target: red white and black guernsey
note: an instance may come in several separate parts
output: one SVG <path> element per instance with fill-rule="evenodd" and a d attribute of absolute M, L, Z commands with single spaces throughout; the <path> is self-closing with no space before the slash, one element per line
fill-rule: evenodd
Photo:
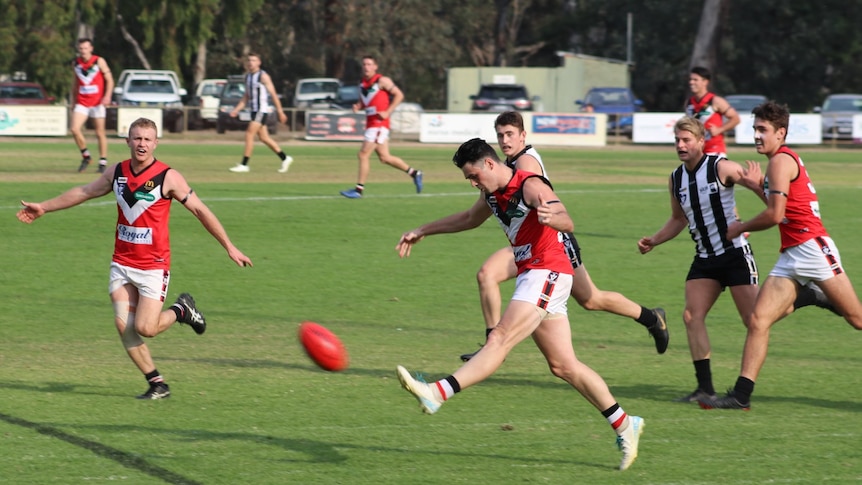
<path fill-rule="evenodd" d="M 507 236 L 513 248 L 518 275 L 530 269 L 544 269 L 566 274 L 573 274 L 572 262 L 565 250 L 562 233 L 538 222 L 536 211 L 523 200 L 523 186 L 526 180 L 534 177 L 540 179 L 549 186 L 547 179 L 531 172 L 515 170 L 512 178 L 507 185 L 500 191 L 485 195 L 485 199 Z"/>
<path fill-rule="evenodd" d="M 122 265 L 142 270 L 170 270 L 169 216 L 172 199 L 163 194 L 164 179 L 170 167 L 156 159 L 139 174 L 132 172 L 131 160 L 125 160 L 117 165 L 113 178 L 113 188 L 116 198 L 118 210 L 118 217 L 113 261 Z"/>

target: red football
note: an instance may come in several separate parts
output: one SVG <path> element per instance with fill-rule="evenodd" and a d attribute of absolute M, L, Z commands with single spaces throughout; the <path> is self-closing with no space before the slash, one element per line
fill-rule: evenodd
<path fill-rule="evenodd" d="M 325 370 L 330 371 L 341 371 L 347 368 L 349 360 L 347 352 L 344 346 L 338 337 L 328 329 L 314 322 L 306 321 L 299 326 L 298 335 L 300 341 L 307 355 L 319 366 Z"/>

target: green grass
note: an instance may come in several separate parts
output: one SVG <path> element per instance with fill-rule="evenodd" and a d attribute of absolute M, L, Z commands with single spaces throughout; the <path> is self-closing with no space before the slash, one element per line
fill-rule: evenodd
<path fill-rule="evenodd" d="M 249 175 L 226 172 L 243 150 L 239 144 L 163 142 L 156 154 L 183 172 L 256 266 L 239 269 L 189 213 L 176 204 L 172 221 L 173 268 L 169 299 L 186 290 L 195 296 L 211 327 L 203 337 L 179 325 L 149 342 L 157 366 L 172 386 L 173 397 L 160 403 L 133 400 L 146 384 L 124 353 L 113 326 L 106 282 L 116 208 L 109 197 L 47 216 L 28 227 L 14 219 L 19 200 L 42 200 L 94 177 L 72 173 L 77 164 L 72 141 L 0 141 L 0 239 L 4 251 L 0 279 L 0 483 L 81 483 L 85 482 L 238 484 L 577 483 L 845 483 L 862 481 L 862 395 L 859 391 L 860 336 L 839 318 L 817 309 L 804 309 L 774 327 L 769 359 L 758 382 L 751 413 L 710 411 L 669 401 L 692 390 L 695 383 L 681 318 L 684 280 L 694 246 L 685 234 L 643 257 L 636 252 L 636 240 L 658 229 L 669 215 L 666 178 L 677 162 L 671 147 L 541 150 L 556 186 L 573 216 L 586 263 L 598 287 L 620 291 L 641 304 L 667 308 L 672 339 L 667 354 L 658 356 L 644 328 L 627 319 L 569 306 L 577 355 L 604 377 L 624 409 L 647 419 L 639 459 L 628 472 L 619 472 L 613 433 L 603 418 L 574 391 L 550 375 L 540 354 L 528 340 L 517 347 L 493 377 L 453 398 L 436 416 L 424 416 L 394 376 L 397 363 L 439 379 L 458 368 L 458 357 L 484 338 L 474 276 L 483 259 L 507 242 L 493 220 L 471 232 L 427 238 L 403 261 L 393 249 L 401 234 L 419 224 L 470 206 L 477 196 L 449 161 L 455 147 L 396 145 L 391 151 L 426 172 L 426 192 L 416 197 L 407 176 L 374 163 L 366 199 L 351 202 L 336 194 L 354 181 L 356 144 L 283 144 L 296 161 L 287 175 L 276 174 L 277 159 L 258 143 Z M 851 279 L 862 274 L 859 205 L 862 165 L 853 150 L 801 151 L 817 186 L 826 223 L 838 245 Z M 716 387 L 731 386 L 738 372 L 744 331 L 729 296 L 722 296 L 708 318 Z M 341 337 L 351 354 L 351 367 L 341 374 L 317 370 L 296 342 L 296 326 L 305 319 L 322 323 Z M 777 257 L 777 230 L 752 235 L 762 273 L 767 273 Z M 740 194 L 741 212 L 749 217 L 761 208 L 753 194 Z M 127 154 L 124 144 L 111 143 L 112 160 Z M 759 158 L 753 151 L 736 150 L 734 159 Z"/>

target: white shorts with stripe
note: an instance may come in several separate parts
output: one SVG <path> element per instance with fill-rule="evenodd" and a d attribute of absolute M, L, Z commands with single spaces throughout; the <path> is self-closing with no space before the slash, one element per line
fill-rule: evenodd
<path fill-rule="evenodd" d="M 383 127 L 372 127 L 366 129 L 364 133 L 364 140 L 367 142 L 373 142 L 379 144 L 383 144 L 388 141 L 390 132 L 389 128 Z"/>
<path fill-rule="evenodd" d="M 813 281 L 824 281 L 844 272 L 841 261 L 839 252 L 833 240 L 829 237 L 816 237 L 796 246 L 788 248 L 780 254 L 779 258 L 769 276 L 789 278 L 797 281 L 801 286 Z"/>
<path fill-rule="evenodd" d="M 84 106 L 80 104 L 76 104 L 72 110 L 77 113 L 84 114 L 91 118 L 106 118 L 106 107 L 103 105 L 99 105 L 91 107 Z"/>
<path fill-rule="evenodd" d="M 525 272 L 517 276 L 515 289 L 512 299 L 533 304 L 552 315 L 567 315 L 567 302 L 570 295 L 573 279 L 572 275 L 548 270 L 534 269 Z"/>
<path fill-rule="evenodd" d="M 139 296 L 141 296 L 164 302 L 168 289 L 170 277 L 170 271 L 158 269 L 154 270 L 142 270 L 121 265 L 113 261 L 110 266 L 109 283 L 109 293 L 112 293 L 126 284 L 130 284 L 138 289 Z"/>

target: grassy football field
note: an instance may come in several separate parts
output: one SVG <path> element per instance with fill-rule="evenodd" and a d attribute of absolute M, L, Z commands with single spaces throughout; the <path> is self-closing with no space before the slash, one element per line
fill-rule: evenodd
<path fill-rule="evenodd" d="M 437 380 L 458 369 L 458 354 L 474 350 L 484 337 L 474 274 L 486 257 L 507 242 L 493 219 L 474 231 L 426 238 L 402 261 L 393 250 L 401 234 L 420 224 L 469 207 L 478 196 L 450 161 L 456 147 L 395 144 L 391 151 L 425 172 L 425 191 L 417 196 L 409 177 L 374 161 L 365 199 L 348 201 L 337 194 L 355 181 L 357 144 L 282 143 L 295 160 L 288 174 L 276 174 L 277 158 L 258 142 L 248 175 L 226 171 L 241 157 L 242 143 L 162 141 L 156 156 L 181 171 L 222 222 L 236 245 L 254 260 L 254 268 L 238 268 L 192 215 L 174 203 L 172 223 L 173 268 L 168 300 L 190 291 L 210 324 L 202 337 L 178 324 L 149 343 L 158 368 L 171 386 L 171 399 L 149 402 L 134 400 L 147 385 L 124 352 L 114 328 L 106 284 L 117 208 L 110 196 L 23 225 L 14 218 L 21 199 L 38 202 L 93 179 L 96 173 L 79 174 L 72 140 L 0 140 L 0 238 L 4 256 L 0 265 L 0 484 L 155 483 L 192 484 L 358 484 L 535 483 L 760 484 L 859 483 L 862 479 L 861 335 L 835 315 L 815 308 L 804 308 L 773 327 L 769 358 L 757 384 L 751 412 L 713 411 L 671 401 L 696 387 L 682 320 L 684 279 L 694 250 L 687 233 L 642 257 L 635 241 L 656 231 L 670 215 L 667 176 L 678 163 L 673 147 L 541 150 L 553 182 L 572 216 L 585 263 L 598 287 L 618 291 L 641 304 L 666 308 L 671 336 L 668 353 L 658 356 L 645 329 L 633 321 L 609 314 L 587 312 L 569 300 L 576 353 L 603 376 L 624 409 L 647 420 L 638 459 L 629 471 L 620 472 L 614 434 L 603 417 L 573 390 L 550 374 L 540 353 L 529 340 L 519 345 L 493 377 L 451 399 L 436 416 L 424 416 L 394 375 L 398 364 Z M 802 147 L 800 151 L 817 188 L 826 225 L 837 244 L 850 277 L 862 291 L 862 151 L 851 149 L 817 151 Z M 737 377 L 745 330 L 728 294 L 722 296 L 708 318 L 716 388 L 730 387 Z M 297 326 L 306 319 L 325 325 L 342 339 L 351 355 L 350 369 L 337 374 L 320 370 L 305 356 L 296 339 Z M 763 277 L 777 259 L 778 233 L 774 229 L 751 236 Z M 753 194 L 742 191 L 738 197 L 743 218 L 763 208 Z M 731 158 L 765 160 L 748 147 L 731 147 Z M 110 159 L 128 158 L 128 147 L 114 140 Z M 511 281 L 502 287 L 505 302 L 513 289 Z"/>

